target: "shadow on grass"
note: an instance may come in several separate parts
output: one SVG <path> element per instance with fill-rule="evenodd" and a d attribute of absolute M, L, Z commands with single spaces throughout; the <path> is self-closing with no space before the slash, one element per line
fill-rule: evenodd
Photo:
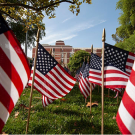
<path fill-rule="evenodd" d="M 54 110 L 53 113 L 60 114 L 64 115 L 62 114 L 66 115 L 70 115 L 69 116 L 73 115 L 80 116 L 84 114 L 82 113 L 77 112 L 79 111 L 70 110 L 58 108 Z"/>
<path fill-rule="evenodd" d="M 96 125 L 96 127 L 92 124 L 94 123 L 89 122 L 89 120 L 85 120 L 82 119 L 78 120 L 74 120 L 68 121 L 64 127 L 62 128 L 62 132 L 66 132 L 65 131 L 70 134 L 73 135 L 80 135 L 78 134 L 86 135 L 90 135 L 90 134 L 92 131 L 92 135 L 97 134 L 99 133 L 100 135 L 100 125 Z"/>
<path fill-rule="evenodd" d="M 31 123 L 31 127 L 29 128 L 30 130 L 29 129 L 28 134 L 34 134 L 32 133 L 37 134 L 45 134 L 49 131 L 47 130 L 50 130 L 50 126 L 48 124 L 37 122 L 33 123 Z"/>
<path fill-rule="evenodd" d="M 65 133 L 70 134 L 101 134 L 101 125 L 97 123 L 91 122 L 88 120 L 81 119 L 79 120 L 71 120 L 69 121 L 62 127 L 61 132 L 63 134 L 67 134 Z M 104 133 L 107 134 L 118 134 L 120 133 L 118 129 L 117 131 L 116 128 L 115 128 L 110 125 L 104 125 Z"/>

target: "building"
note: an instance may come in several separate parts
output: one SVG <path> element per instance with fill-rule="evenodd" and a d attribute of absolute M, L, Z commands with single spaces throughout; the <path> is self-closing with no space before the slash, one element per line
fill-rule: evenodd
<path fill-rule="evenodd" d="M 58 40 L 60 41 L 56 41 L 55 45 L 43 44 L 41 45 L 49 52 L 51 52 L 53 57 L 59 62 L 60 62 L 64 63 L 67 68 L 67 63 L 69 63 L 69 59 L 71 55 L 77 51 L 82 50 L 84 50 L 90 53 L 91 53 L 91 48 L 73 48 L 73 47 L 69 45 L 65 45 L 64 41 Z M 98 54 L 96 55 L 101 56 L 102 49 L 100 48 L 93 48 L 93 53 Z M 35 46 L 32 50 L 32 58 L 34 58 L 36 50 L 36 48 Z"/>

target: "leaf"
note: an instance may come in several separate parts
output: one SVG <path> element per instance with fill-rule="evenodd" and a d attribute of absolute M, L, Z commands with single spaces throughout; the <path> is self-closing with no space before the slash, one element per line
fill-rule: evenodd
<path fill-rule="evenodd" d="M 15 111 L 15 118 L 17 118 L 19 114 L 18 110 L 16 113 Z"/>
<path fill-rule="evenodd" d="M 67 99 L 62 98 L 61 101 L 67 101 Z"/>
<path fill-rule="evenodd" d="M 112 119 L 116 119 L 116 115 L 115 117 L 114 115 Z"/>
<path fill-rule="evenodd" d="M 97 106 L 99 105 L 97 104 L 99 103 L 95 102 L 93 104 L 92 102 L 92 107 Z M 91 106 L 90 102 L 88 102 L 86 106 L 89 107 Z"/>
<path fill-rule="evenodd" d="M 19 104 L 20 107 L 27 109 L 30 109 L 27 107 L 23 104 Z"/>

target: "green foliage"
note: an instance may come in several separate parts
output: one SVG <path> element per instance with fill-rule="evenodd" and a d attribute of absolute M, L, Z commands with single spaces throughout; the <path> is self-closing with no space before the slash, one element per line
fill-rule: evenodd
<path fill-rule="evenodd" d="M 30 47 L 30 45 L 34 45 L 35 40 L 36 36 L 37 29 L 40 28 L 40 40 L 44 35 L 45 37 L 45 26 L 43 22 L 43 18 L 47 15 L 49 19 L 57 17 L 55 15 L 55 8 L 56 8 L 61 4 L 59 3 L 65 2 L 70 3 L 69 9 L 72 13 L 76 13 L 77 16 L 80 11 L 80 6 L 82 3 L 86 3 L 91 4 L 91 0 L 50 0 L 7 0 L 0 0 L 0 12 L 4 17 L 4 18 L 8 20 L 8 21 L 12 27 L 15 34 L 20 43 L 24 44 L 26 37 L 26 32 L 29 31 L 28 38 L 28 47 Z M 15 25 L 16 27 L 16 28 L 14 27 Z"/>
<path fill-rule="evenodd" d="M 81 65 L 82 67 L 82 63 L 85 61 L 87 64 L 88 56 L 90 60 L 90 54 L 87 52 L 83 50 L 80 50 L 76 52 L 72 55 L 72 58 L 71 56 L 68 64 L 68 68 L 69 67 L 71 72 L 75 72 L 80 66 Z"/>
<path fill-rule="evenodd" d="M 125 38 L 129 38 L 130 35 L 133 34 L 133 33 L 135 29 L 135 0 L 129 0 L 131 1 L 127 0 L 119 0 L 117 4 L 117 9 L 121 9 L 122 11 L 121 16 L 119 18 L 119 22 L 121 26 L 118 28 L 118 33 L 120 37 Z"/>
<path fill-rule="evenodd" d="M 116 29 L 116 33 L 112 35 L 113 40 L 117 41 L 116 42 L 116 46 L 117 46 L 124 49 L 129 51 L 129 50 L 133 52 L 135 51 L 133 46 L 134 44 L 133 40 L 134 42 L 133 36 L 134 38 L 135 24 L 135 0 L 120 0 L 117 2 L 116 9 L 120 9 L 122 11 L 120 17 L 118 18 L 120 26 Z M 131 39 L 130 37 L 131 35 Z"/>
<path fill-rule="evenodd" d="M 51 19 L 56 17 L 55 14 L 55 8 L 56 8 L 61 4 L 59 3 L 65 2 L 70 3 L 69 10 L 77 15 L 80 11 L 80 6 L 82 3 L 86 3 L 91 4 L 91 0 L 81 0 L 83 1 L 77 0 L 7 0 L 0 0 L 0 12 L 6 16 L 4 17 L 9 17 L 15 19 L 16 21 L 20 21 L 24 23 L 26 27 L 25 26 L 25 30 L 27 30 L 29 25 L 33 25 L 34 24 L 42 29 L 45 29 L 40 24 L 43 20 L 44 16 L 48 16 Z"/>
<path fill-rule="evenodd" d="M 21 45 L 23 44 L 24 45 L 26 41 L 26 34 L 24 30 L 24 24 L 22 24 L 19 22 L 14 22 L 11 20 L 7 20 L 9 27 L 11 28 L 15 35 Z M 35 46 L 35 44 L 37 33 L 38 28 L 37 27 L 34 23 L 33 25 L 34 25 L 33 29 L 30 25 L 28 30 L 27 33 L 28 33 L 27 36 L 27 45 L 30 49 L 32 46 Z M 45 36 L 45 30 L 40 30 L 39 39 L 42 39 L 43 36 Z M 42 24 L 43 26 L 45 25 L 43 24 Z"/>
<path fill-rule="evenodd" d="M 98 106 L 93 106 L 92 109 L 92 113 L 90 116 L 90 108 L 86 107 L 85 100 L 79 89 L 78 84 L 76 84 L 69 94 L 68 94 L 64 97 L 65 101 L 61 101 L 61 99 L 56 100 L 51 104 L 47 106 L 45 110 L 44 109 L 42 105 L 42 100 L 35 97 L 43 97 L 40 93 L 35 90 L 33 92 L 32 105 L 29 124 L 28 134 L 101 134 L 101 90 L 100 88 L 98 93 L 98 87 L 95 88 L 92 93 L 92 102 L 98 102 Z M 26 106 L 27 108 L 29 105 L 29 100 L 30 88 L 26 88 L 23 92 L 15 107 L 11 113 L 9 118 L 2 131 L 6 133 L 7 134 L 25 134 L 28 115 L 28 109 L 24 108 L 21 104 Z M 104 134 L 121 134 L 118 128 L 115 117 L 117 113 L 118 110 L 117 99 L 113 98 L 116 94 L 112 91 L 110 91 L 110 98 L 106 97 L 108 94 L 108 92 L 105 88 L 104 109 Z M 15 112 L 19 112 L 18 116 L 15 119 Z M 87 101 L 88 103 L 90 100 L 88 96 Z"/>
<path fill-rule="evenodd" d="M 134 32 L 130 37 L 126 39 L 122 42 L 117 43 L 115 46 L 128 51 L 131 52 L 133 52 L 134 54 L 135 50 L 135 30 Z"/>

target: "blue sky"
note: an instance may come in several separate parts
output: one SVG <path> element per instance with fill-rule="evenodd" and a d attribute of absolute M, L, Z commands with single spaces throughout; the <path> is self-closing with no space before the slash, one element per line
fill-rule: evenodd
<path fill-rule="evenodd" d="M 94 48 L 102 48 L 102 36 L 103 28 L 105 28 L 106 32 L 106 42 L 113 45 L 115 44 L 115 41 L 113 41 L 111 35 L 115 33 L 116 29 L 119 25 L 118 18 L 120 15 L 120 10 L 116 9 L 116 4 L 119 0 L 92 0 L 92 4 L 85 4 L 87 3 L 82 4 L 80 8 L 80 12 L 77 16 L 68 10 L 70 4 L 66 3 L 62 3 L 57 9 L 56 7 L 56 18 L 48 19 L 47 15 L 43 21 L 45 23 L 46 31 L 46 35 L 43 39 L 39 41 L 42 44 L 46 44 L 55 45 L 56 40 L 62 40 L 64 41 L 66 45 L 70 45 L 74 47 L 75 48 L 91 48 L 92 43 Z M 32 55 L 30 49 L 28 52 L 28 56 L 31 57 Z"/>

